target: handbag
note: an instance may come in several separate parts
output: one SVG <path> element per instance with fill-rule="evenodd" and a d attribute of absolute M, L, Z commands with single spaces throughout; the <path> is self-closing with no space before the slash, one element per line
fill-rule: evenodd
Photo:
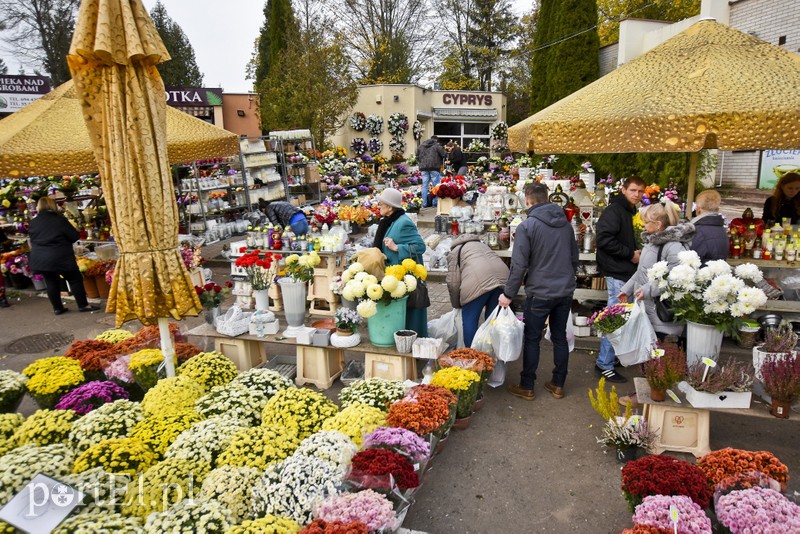
<path fill-rule="evenodd" d="M 461 274 L 460 263 L 461 253 L 463 249 L 464 245 L 461 245 L 457 254 L 456 269 L 452 272 L 448 273 L 452 283 L 447 285 L 451 287 L 455 287 L 455 291 L 448 291 L 452 308 L 461 308 L 460 300 L 461 282 L 462 275 Z"/>
<path fill-rule="evenodd" d="M 654 298 L 656 313 L 659 320 L 665 323 L 670 323 L 675 321 L 675 307 L 661 299 L 659 295 Z M 662 244 L 659 248 L 657 258 L 657 262 L 660 262 L 664 245 Z"/>
<path fill-rule="evenodd" d="M 431 304 L 427 285 L 426 281 L 417 278 L 417 288 L 411 293 L 409 295 L 407 302 L 407 309 L 421 309 L 428 308 Z M 414 260 L 422 264 L 421 258 Z M 415 250 L 412 249 L 412 254 L 415 255 Z"/>

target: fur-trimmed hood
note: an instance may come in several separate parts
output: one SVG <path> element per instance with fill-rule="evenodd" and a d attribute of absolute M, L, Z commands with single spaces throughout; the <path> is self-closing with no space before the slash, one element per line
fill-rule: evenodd
<path fill-rule="evenodd" d="M 655 246 L 659 246 L 668 242 L 677 241 L 683 243 L 687 243 L 691 241 L 696 232 L 694 224 L 690 222 L 686 222 L 671 226 L 660 232 L 652 234 L 642 233 L 642 241 Z"/>

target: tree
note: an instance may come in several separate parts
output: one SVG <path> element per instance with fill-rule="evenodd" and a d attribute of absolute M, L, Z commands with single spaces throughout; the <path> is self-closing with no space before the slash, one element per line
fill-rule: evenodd
<path fill-rule="evenodd" d="M 509 66 L 508 71 L 501 74 L 500 89 L 507 97 L 506 122 L 511 126 L 524 119 L 530 114 L 531 104 L 531 72 L 530 68 L 539 14 L 538 5 L 530 12 L 523 14 L 520 20 L 518 35 L 517 47 L 511 51 L 509 58 Z"/>
<path fill-rule="evenodd" d="M 445 53 L 442 62 L 442 69 L 437 78 L 441 89 L 469 89 L 474 90 L 478 88 L 478 82 L 473 71 L 473 63 L 468 42 L 470 33 L 474 25 L 469 13 L 473 10 L 473 0 L 436 0 L 434 6 L 441 24 L 440 30 L 444 36 L 445 45 L 443 49 Z"/>
<path fill-rule="evenodd" d="M 256 59 L 256 65 L 254 71 L 256 86 L 260 85 L 269 74 L 272 67 L 286 50 L 288 45 L 289 35 L 298 31 L 298 26 L 290 0 L 267 0 L 264 10 L 264 23 L 259 34 Z"/>
<path fill-rule="evenodd" d="M 355 104 L 358 92 L 356 83 L 348 73 L 349 61 L 340 36 L 335 35 L 327 42 L 319 29 L 287 33 L 288 40 L 285 52 L 277 57 L 267 76 L 257 87 L 261 102 L 260 115 L 263 130 L 310 128 L 319 146 L 324 146 L 326 139 L 342 126 L 347 118 L 347 113 Z"/>
<path fill-rule="evenodd" d="M 517 19 L 511 11 L 510 0 L 473 0 L 471 9 L 469 13 L 474 25 L 473 29 L 468 33 L 467 40 L 468 49 L 478 82 L 479 89 L 483 91 L 491 91 L 493 87 L 493 75 L 508 58 L 510 52 L 509 45 L 513 43 L 517 35 Z"/>
<path fill-rule="evenodd" d="M 433 25 L 433 19 L 430 15 L 427 0 L 330 0 L 332 9 L 336 14 L 335 26 L 344 45 L 351 55 L 351 67 L 361 83 L 415 83 L 425 74 L 433 69 L 437 30 Z"/>
<path fill-rule="evenodd" d="M 442 70 L 436 79 L 440 89 L 445 90 L 478 90 L 478 80 L 473 77 L 468 70 L 465 72 L 460 54 L 456 46 L 451 45 L 450 52 L 444 58 L 442 62 Z"/>
<path fill-rule="evenodd" d="M 0 26 L 4 26 L 9 34 L 6 40 L 15 50 L 18 55 L 37 67 L 48 73 L 55 85 L 60 85 L 71 78 L 66 61 L 73 33 L 79 0 L 0 0 Z"/>
<path fill-rule="evenodd" d="M 619 38 L 619 21 L 628 17 L 667 21 L 678 21 L 699 14 L 701 0 L 597 0 L 599 17 L 598 32 L 601 46 L 617 42 Z"/>
<path fill-rule="evenodd" d="M 150 14 L 154 24 L 159 33 L 172 60 L 160 63 L 157 67 L 165 85 L 173 87 L 203 87 L 203 76 L 196 62 L 193 48 L 181 27 L 171 19 L 162 3 L 158 1 Z"/>

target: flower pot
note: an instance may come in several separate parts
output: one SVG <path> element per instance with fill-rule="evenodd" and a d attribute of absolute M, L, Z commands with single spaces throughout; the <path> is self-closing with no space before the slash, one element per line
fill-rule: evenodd
<path fill-rule="evenodd" d="M 754 348 L 757 336 L 760 329 L 757 327 L 744 327 L 738 331 L 739 337 L 737 341 L 738 345 L 743 348 Z"/>
<path fill-rule="evenodd" d="M 779 353 L 781 352 L 773 353 L 762 350 L 763 345 L 753 346 L 753 367 L 755 371 L 755 375 L 756 379 L 763 382 L 763 376 L 761 372 L 761 369 L 765 360 L 769 355 L 787 357 L 792 357 L 792 353 Z"/>
<path fill-rule="evenodd" d="M 444 449 L 446 445 L 449 438 L 449 432 L 448 432 L 440 438 L 437 444 L 433 454 L 436 455 L 440 454 Z"/>
<path fill-rule="evenodd" d="M 406 316 L 406 308 L 407 296 L 400 299 L 393 299 L 388 305 L 381 301 L 377 302 L 377 313 L 368 319 L 368 329 L 370 342 L 376 346 L 391 347 L 395 346 L 394 333 L 405 328 Z"/>
<path fill-rule="evenodd" d="M 22 387 L 16 391 L 10 392 L 7 393 L 6 397 L 0 405 L 0 413 L 13 413 L 17 412 L 26 391 L 24 387 Z"/>
<path fill-rule="evenodd" d="M 485 401 L 485 396 L 481 393 L 479 396 L 476 400 L 473 408 L 474 412 L 478 412 L 482 407 Z"/>
<path fill-rule="evenodd" d="M 579 173 L 579 179 L 584 182 L 585 187 L 588 192 L 594 192 L 595 188 L 595 173 Z"/>
<path fill-rule="evenodd" d="M 204 318 L 207 323 L 213 325 L 215 321 L 219 316 L 221 312 L 220 306 L 209 309 L 204 309 Z"/>
<path fill-rule="evenodd" d="M 652 400 L 657 402 L 661 402 L 665 401 L 666 397 L 666 390 L 653 388 L 651 385 L 650 390 L 650 396 Z"/>
<path fill-rule="evenodd" d="M 278 282 L 281 288 L 282 298 L 286 320 L 290 327 L 299 327 L 304 324 L 306 313 L 306 283 L 301 281 L 296 281 L 287 277 L 283 277 Z"/>
<path fill-rule="evenodd" d="M 269 289 L 262 289 L 260 290 L 253 290 L 253 295 L 255 303 L 255 309 L 258 311 L 268 311 L 269 307 Z"/>
<path fill-rule="evenodd" d="M 352 335 L 353 331 L 349 329 L 336 328 L 336 334 L 341 337 L 347 337 Z"/>
<path fill-rule="evenodd" d="M 395 344 L 398 352 L 400 353 L 407 354 L 412 352 L 412 347 L 417 338 L 417 333 L 412 330 L 400 330 L 394 333 Z"/>
<path fill-rule="evenodd" d="M 714 326 L 695 323 L 687 320 L 687 338 L 686 347 L 687 365 L 691 367 L 693 365 L 700 362 L 704 356 L 716 361 L 719 355 L 722 341 L 723 333 L 717 330 Z"/>
<path fill-rule="evenodd" d="M 96 276 L 95 281 L 100 299 L 106 299 L 109 297 L 110 289 L 110 285 L 106 281 L 105 276 Z"/>
<path fill-rule="evenodd" d="M 99 294 L 97 286 L 95 277 L 88 276 L 84 276 L 83 281 L 84 289 L 86 293 L 87 298 L 99 298 Z"/>
<path fill-rule="evenodd" d="M 554 172 L 552 169 L 542 169 L 538 171 L 538 176 L 540 176 L 542 180 L 552 180 L 552 179 Z"/>
<path fill-rule="evenodd" d="M 791 403 L 786 401 L 779 401 L 772 398 L 772 403 L 770 413 L 774 416 L 778 418 L 788 418 L 791 410 Z"/>
<path fill-rule="evenodd" d="M 34 289 L 38 291 L 42 291 L 46 289 L 46 285 L 45 280 L 41 279 L 32 278 L 33 286 L 34 284 Z"/>
<path fill-rule="evenodd" d="M 352 300 L 346 299 L 345 297 L 341 296 L 340 295 L 341 299 L 342 307 L 347 308 L 345 309 L 356 310 L 357 308 L 357 302 Z"/>
<path fill-rule="evenodd" d="M 518 172 L 519 180 L 524 181 L 530 179 L 531 171 L 532 169 L 529 167 L 519 167 Z"/>
<path fill-rule="evenodd" d="M 469 416 L 460 418 L 456 418 L 454 425 L 453 423 L 453 428 L 460 430 L 465 430 L 470 426 L 472 417 L 471 415 Z"/>
<path fill-rule="evenodd" d="M 621 448 L 615 449 L 616 452 L 615 457 L 618 462 L 625 464 L 628 462 L 636 459 L 638 454 L 638 447 L 629 447 L 627 448 Z"/>

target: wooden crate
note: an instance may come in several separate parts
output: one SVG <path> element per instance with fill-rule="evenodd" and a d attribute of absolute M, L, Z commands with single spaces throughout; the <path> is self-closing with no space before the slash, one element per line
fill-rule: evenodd
<path fill-rule="evenodd" d="M 417 376 L 416 361 L 411 355 L 388 355 L 371 353 L 367 352 L 365 355 L 365 378 L 371 378 L 375 377 L 393 380 L 403 381 L 407 379 L 412 380 L 416 380 Z"/>

